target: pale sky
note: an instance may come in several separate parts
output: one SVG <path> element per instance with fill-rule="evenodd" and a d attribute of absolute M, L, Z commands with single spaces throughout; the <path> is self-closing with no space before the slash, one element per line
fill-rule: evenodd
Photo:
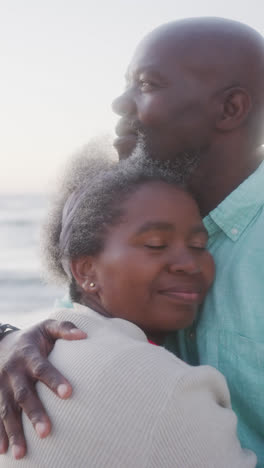
<path fill-rule="evenodd" d="M 264 0 L 98 0 L 0 0 L 0 83 L 0 149 L 1 159 L 0 192 L 42 191 L 50 188 L 56 172 L 66 158 L 85 144 L 90 138 L 99 133 L 113 131 L 116 119 L 111 110 L 111 101 L 122 91 L 125 71 L 135 47 L 144 35 L 159 24 L 184 17 L 197 16 L 219 16 L 239 20 L 250 25 L 264 34 Z"/>

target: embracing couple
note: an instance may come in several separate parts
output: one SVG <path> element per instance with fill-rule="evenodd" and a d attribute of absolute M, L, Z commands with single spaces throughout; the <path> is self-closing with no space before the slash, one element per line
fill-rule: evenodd
<path fill-rule="evenodd" d="M 137 49 L 127 71 L 127 89 L 112 105 L 120 116 L 115 143 L 121 162 L 117 164 L 89 149 L 91 159 L 80 158 L 69 171 L 46 226 L 46 252 L 50 271 L 68 284 L 72 302 L 55 310 L 53 318 L 72 322 L 87 333 L 88 339 L 72 342 L 58 341 L 50 357 L 52 364 L 45 360 L 56 338 L 82 337 L 81 332 L 69 333 L 73 325 L 48 322 L 28 331 L 12 333 L 1 341 L 1 453 L 6 451 L 9 439 L 16 459 L 24 456 L 25 448 L 19 412 L 21 406 L 34 424 L 35 432 L 26 416 L 23 421 L 29 452 L 19 463 L 21 467 L 165 467 L 255 467 L 256 459 L 250 449 L 258 455 L 258 468 L 264 465 L 263 336 L 262 296 L 264 275 L 262 258 L 263 210 L 262 181 L 264 174 L 261 151 L 264 110 L 264 39 L 250 28 L 232 21 L 217 19 L 195 19 L 181 21 L 162 26 L 145 37 Z M 52 363 L 73 383 L 74 395 L 65 403 L 43 385 L 38 385 L 38 393 L 53 421 L 54 431 L 46 440 L 39 440 L 50 432 L 50 422 L 35 393 L 34 383 L 38 377 L 61 397 L 67 397 L 70 391 L 68 382 L 53 368 Z M 17 464 L 9 452 L 0 458 L 0 466 L 13 467 Z M 238 419 L 238 437 L 236 433 L 236 415 Z"/>

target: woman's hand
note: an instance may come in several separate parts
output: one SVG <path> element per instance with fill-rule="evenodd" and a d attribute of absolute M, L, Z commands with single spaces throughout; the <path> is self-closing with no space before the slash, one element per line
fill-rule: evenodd
<path fill-rule="evenodd" d="M 26 442 L 24 436 L 21 415 L 21 410 L 25 411 L 40 438 L 47 437 L 51 429 L 51 423 L 37 394 L 35 384 L 38 380 L 42 382 L 61 398 L 68 398 L 72 392 L 72 386 L 46 358 L 53 348 L 55 342 L 58 338 L 69 340 L 82 339 L 87 336 L 84 332 L 78 329 L 70 322 L 58 322 L 54 320 L 47 320 L 27 329 L 10 333 L 0 343 L 0 453 L 6 453 L 9 443 L 12 448 L 13 456 L 18 459 L 23 457 L 26 452 Z"/>

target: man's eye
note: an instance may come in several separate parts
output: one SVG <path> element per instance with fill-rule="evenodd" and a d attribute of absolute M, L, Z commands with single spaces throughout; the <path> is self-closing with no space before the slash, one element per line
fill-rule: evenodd
<path fill-rule="evenodd" d="M 154 83 L 153 83 L 150 81 L 142 79 L 143 80 L 139 80 L 140 87 L 142 91 L 151 91 L 154 87 Z"/>

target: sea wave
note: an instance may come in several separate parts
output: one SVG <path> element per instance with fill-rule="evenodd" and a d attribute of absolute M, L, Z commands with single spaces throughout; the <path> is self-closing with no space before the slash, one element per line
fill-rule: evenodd
<path fill-rule="evenodd" d="M 13 194 L 0 196 L 0 223 L 1 227 L 0 236 L 1 251 L 0 254 L 0 322 L 6 320 L 15 322 L 23 323 L 23 317 L 29 316 L 36 321 L 43 315 L 40 311 L 47 310 L 51 311 L 55 299 L 64 295 L 65 291 L 52 285 L 45 284 L 42 279 L 42 273 L 39 252 L 39 240 L 40 226 L 47 209 L 48 197 L 41 194 Z"/>

